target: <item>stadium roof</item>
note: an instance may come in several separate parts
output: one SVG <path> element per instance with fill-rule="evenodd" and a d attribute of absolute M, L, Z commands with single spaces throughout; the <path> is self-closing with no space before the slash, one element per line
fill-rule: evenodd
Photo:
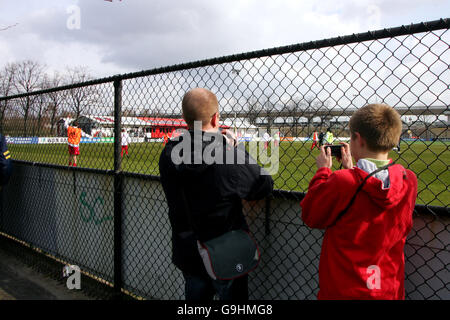
<path fill-rule="evenodd" d="M 127 126 L 147 126 L 170 127 L 187 128 L 187 124 L 184 119 L 179 118 L 179 119 L 164 118 L 152 117 L 121 117 L 122 125 Z M 80 116 L 80 118 L 84 117 L 89 119 L 102 125 L 109 126 L 114 126 L 114 117 L 110 116 L 87 115 L 85 116 Z M 230 126 L 226 124 L 219 126 L 222 128 L 227 128 Z"/>
<path fill-rule="evenodd" d="M 187 127 L 187 124 L 184 119 L 173 119 L 167 118 L 147 117 L 138 117 L 138 119 L 140 119 L 144 121 L 148 124 L 155 126 L 166 127 L 164 126 L 177 127 Z"/>
<path fill-rule="evenodd" d="M 332 108 L 319 108 L 321 109 L 310 108 L 294 110 L 259 110 L 251 112 L 245 110 L 237 111 L 225 111 L 220 113 L 221 119 L 236 118 L 248 118 L 249 116 L 260 117 L 264 118 L 269 117 L 273 118 L 278 117 L 286 118 L 287 117 L 301 117 L 312 118 L 317 117 L 328 118 L 336 116 L 351 116 L 359 108 L 351 107 L 345 108 L 337 107 Z M 448 105 L 434 105 L 430 106 L 393 106 L 402 116 L 407 115 L 414 115 L 418 116 L 431 115 L 449 115 L 450 110 Z M 180 114 L 167 114 L 163 116 L 177 118 L 181 116 Z"/>

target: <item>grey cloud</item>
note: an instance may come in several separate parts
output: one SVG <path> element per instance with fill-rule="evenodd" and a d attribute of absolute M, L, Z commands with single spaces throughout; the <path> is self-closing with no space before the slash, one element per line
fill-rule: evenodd
<path fill-rule="evenodd" d="M 204 1 L 180 1 L 175 4 L 170 1 L 124 1 L 123 3 L 86 0 L 82 0 L 78 3 L 81 10 L 81 30 L 70 30 L 65 27 L 69 14 L 61 9 L 48 10 L 39 14 L 33 15 L 26 24 L 26 29 L 31 33 L 36 33 L 44 39 L 59 42 L 73 42 L 93 44 L 101 47 L 104 53 L 103 62 L 111 62 L 134 69 L 142 69 L 206 58 L 218 55 L 229 54 L 234 45 L 233 38 L 223 26 L 227 24 L 226 17 L 222 15 L 220 7 L 213 3 Z"/>
<path fill-rule="evenodd" d="M 356 21 L 365 26 L 367 18 L 374 13 L 372 8 L 376 7 L 378 11 L 379 9 L 380 19 L 379 23 L 384 27 L 396 27 L 402 25 L 407 25 L 411 23 L 416 23 L 439 18 L 437 17 L 425 18 L 430 15 L 425 12 L 434 6 L 448 7 L 448 0 L 398 0 L 394 1 L 390 0 L 353 0 L 346 2 L 341 2 L 338 6 L 341 18 Z M 413 17 L 418 15 L 422 17 L 420 21 L 415 21 Z M 364 32 L 368 30 L 360 30 Z M 437 13 L 436 10 L 431 10 Z"/>
<path fill-rule="evenodd" d="M 333 0 L 323 0 L 320 5 L 309 2 L 288 1 L 284 2 L 263 2 L 259 1 L 231 2 L 220 0 L 209 1 L 205 0 L 176 1 L 150 0 L 128 0 L 109 2 L 101 0 L 78 0 L 81 11 L 81 30 L 70 30 L 65 26 L 69 15 L 62 5 L 56 8 L 47 4 L 39 11 L 34 11 L 17 27 L 7 34 L 0 34 L 0 38 L 7 38 L 18 52 L 24 47 L 15 44 L 15 37 L 25 38 L 32 35 L 45 41 L 33 50 L 42 52 L 54 43 L 68 48 L 70 44 L 77 44 L 99 53 L 100 62 L 134 71 L 272 47 L 342 35 L 353 32 L 362 32 L 372 28 L 366 27 L 367 5 L 372 4 L 377 5 L 383 14 L 380 23 L 386 27 L 400 25 L 403 21 L 393 23 L 385 21 L 385 13 L 392 7 L 393 13 L 403 9 L 385 0 L 346 1 L 337 3 Z M 410 6 L 417 8 L 420 4 L 419 0 L 411 0 Z M 87 56 L 85 52 L 66 52 L 70 55 Z M 440 4 L 443 0 L 429 0 Z M 324 23 L 330 20 L 330 24 Z"/>

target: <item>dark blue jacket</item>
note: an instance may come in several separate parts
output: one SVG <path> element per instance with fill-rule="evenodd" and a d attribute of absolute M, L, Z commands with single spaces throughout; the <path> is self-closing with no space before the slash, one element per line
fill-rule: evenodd
<path fill-rule="evenodd" d="M 6 141 L 5 137 L 1 134 L 0 135 L 0 186 L 5 185 L 8 181 L 11 175 L 12 169 L 12 164 L 11 155 L 7 147 Z"/>
<path fill-rule="evenodd" d="M 227 150 L 224 154 L 223 164 L 212 163 L 190 164 L 174 164 L 171 155 L 174 148 L 183 141 L 184 135 L 177 141 L 172 140 L 167 143 L 160 156 L 159 165 L 162 186 L 166 197 L 169 209 L 169 218 L 172 229 L 172 260 L 177 267 L 183 271 L 192 274 L 207 275 L 198 251 L 196 240 L 206 241 L 221 235 L 228 231 L 238 229 L 249 230 L 243 212 L 241 199 L 252 200 L 262 199 L 270 194 L 273 188 L 273 181 L 270 175 L 262 175 L 260 167 L 256 164 L 249 164 L 250 155 L 244 150 L 235 149 L 231 157 L 238 164 L 237 156 L 245 157 L 245 164 L 226 165 L 226 153 L 231 151 L 231 147 L 226 148 L 226 141 L 221 142 Z M 193 159 L 196 147 L 192 145 L 189 158 Z M 202 154 L 211 143 L 203 141 Z M 191 221 L 187 215 L 186 206 L 191 208 Z M 196 225 L 196 235 L 192 230 L 191 223 Z M 184 192 L 187 204 L 184 203 L 182 192 Z"/>

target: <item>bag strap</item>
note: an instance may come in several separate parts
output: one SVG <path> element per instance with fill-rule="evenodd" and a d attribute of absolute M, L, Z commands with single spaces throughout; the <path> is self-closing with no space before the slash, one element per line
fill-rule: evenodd
<path fill-rule="evenodd" d="M 340 212 L 333 224 L 328 227 L 330 227 L 334 226 L 339 219 L 345 214 L 352 205 L 355 199 L 358 194 L 362 189 L 368 179 L 372 176 L 381 171 L 385 170 L 396 163 L 392 162 L 387 165 L 381 167 L 367 175 L 362 182 L 358 187 L 355 193 L 348 204 L 345 208 L 345 209 Z"/>

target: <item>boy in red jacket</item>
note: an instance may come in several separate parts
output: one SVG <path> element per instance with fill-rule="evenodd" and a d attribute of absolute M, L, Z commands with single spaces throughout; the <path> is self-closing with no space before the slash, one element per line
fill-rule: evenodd
<path fill-rule="evenodd" d="M 350 120 L 350 144 L 342 143 L 340 160 L 344 169 L 331 172 L 332 163 L 331 150 L 322 146 L 316 161 L 318 169 L 310 183 L 307 194 L 300 204 L 302 208 L 302 220 L 311 228 L 326 229 L 322 245 L 319 267 L 319 288 L 318 299 L 404 299 L 404 244 L 412 226 L 412 214 L 417 193 L 417 181 L 415 173 L 396 163 L 368 178 L 352 204 L 341 217 L 340 214 L 347 206 L 364 178 L 378 168 L 388 164 L 393 160 L 387 158 L 389 152 L 398 143 L 402 128 L 400 116 L 392 107 L 380 104 L 370 104 L 355 112 Z M 357 165 L 353 168 L 352 155 Z"/>

